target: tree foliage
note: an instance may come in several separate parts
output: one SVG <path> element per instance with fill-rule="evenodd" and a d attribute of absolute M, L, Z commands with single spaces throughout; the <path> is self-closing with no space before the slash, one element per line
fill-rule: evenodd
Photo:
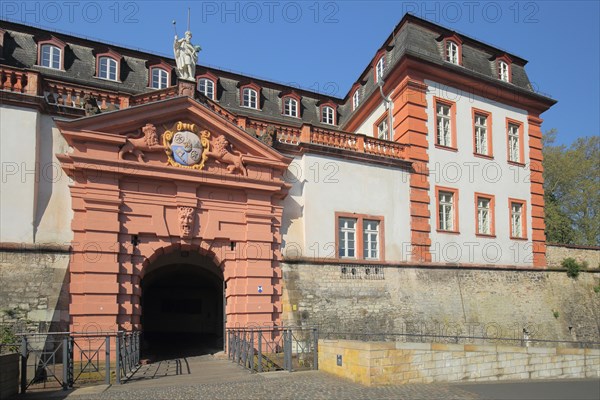
<path fill-rule="evenodd" d="M 586 245 L 596 246 L 600 245 L 600 136 L 578 138 L 568 147 L 564 145 L 555 145 L 557 131 L 553 129 L 544 134 L 543 138 L 545 206 L 545 217 L 547 241 L 554 243 Z"/>

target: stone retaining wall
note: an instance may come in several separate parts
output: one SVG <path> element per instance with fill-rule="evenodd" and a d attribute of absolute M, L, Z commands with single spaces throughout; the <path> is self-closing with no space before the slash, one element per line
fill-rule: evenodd
<path fill-rule="evenodd" d="M 69 314 L 69 300 L 67 267 L 69 262 L 70 254 L 64 251 L 54 251 L 41 248 L 23 249 L 18 248 L 6 250 L 0 247 L 0 324 L 15 325 L 15 331 L 43 332 L 64 330 L 68 329 Z"/>
<path fill-rule="evenodd" d="M 565 245 L 546 245 L 546 255 L 548 267 L 560 267 L 563 260 L 567 258 L 573 258 L 579 262 L 585 262 L 588 264 L 588 268 L 592 269 L 596 269 L 600 268 L 600 247 L 567 246 Z"/>
<path fill-rule="evenodd" d="M 488 381 L 526 379 L 569 378 L 600 378 L 600 349 L 586 349 L 521 347 L 486 345 L 386 342 L 368 342 L 345 340 L 319 340 L 319 369 L 323 371 L 367 385 L 444 382 Z M 341 356 L 341 366 L 338 365 L 338 356 Z"/>
<path fill-rule="evenodd" d="M 600 270 L 583 272 L 575 279 L 568 277 L 565 271 L 529 270 L 507 270 L 476 268 L 444 268 L 393 266 L 347 266 L 331 264 L 298 264 L 282 263 L 283 279 L 283 322 L 287 325 L 318 326 L 321 332 L 350 333 L 349 339 L 364 339 L 355 335 L 389 333 L 499 337 L 520 339 L 525 328 L 532 339 L 600 342 L 600 294 L 593 289 L 600 284 Z"/>

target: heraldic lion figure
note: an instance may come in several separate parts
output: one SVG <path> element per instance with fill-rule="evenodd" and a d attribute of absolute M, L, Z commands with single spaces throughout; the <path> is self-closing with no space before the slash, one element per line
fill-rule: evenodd
<path fill-rule="evenodd" d="M 232 173 L 238 169 L 243 176 L 247 176 L 247 171 L 243 163 L 243 156 L 236 150 L 237 155 L 232 154 L 228 149 L 230 144 L 224 136 L 219 136 L 214 142 L 212 151 L 206 153 L 208 157 L 211 157 L 223 164 L 228 164 L 227 169 L 228 173 Z"/>
<path fill-rule="evenodd" d="M 132 138 L 128 136 L 126 143 L 122 147 L 119 152 L 119 158 L 123 159 L 126 154 L 130 153 L 137 157 L 138 161 L 146 161 L 144 152 L 154 152 L 163 150 L 163 146 L 159 144 L 158 134 L 156 128 L 153 124 L 147 124 L 142 128 L 143 136 L 136 138 Z"/>

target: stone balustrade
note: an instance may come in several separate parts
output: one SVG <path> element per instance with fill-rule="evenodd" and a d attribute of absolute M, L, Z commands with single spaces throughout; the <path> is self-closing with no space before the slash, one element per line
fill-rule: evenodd
<path fill-rule="evenodd" d="M 166 88 L 154 91 L 133 96 L 130 100 L 130 106 L 134 106 L 167 99 L 169 98 L 178 96 L 179 92 L 178 90 L 178 86 L 171 86 Z"/>
<path fill-rule="evenodd" d="M 39 75 L 37 72 L 4 66 L 0 66 L 0 90 L 32 95 L 38 95 L 39 79 Z"/>
<path fill-rule="evenodd" d="M 62 106 L 78 108 L 85 108 L 85 102 L 84 97 L 87 95 L 96 100 L 98 106 L 100 110 L 108 110 L 125 108 L 129 106 L 129 95 L 123 95 L 113 92 L 74 84 L 70 84 L 56 80 L 48 79 L 44 79 L 42 87 L 44 96 L 49 104 L 56 104 Z"/>

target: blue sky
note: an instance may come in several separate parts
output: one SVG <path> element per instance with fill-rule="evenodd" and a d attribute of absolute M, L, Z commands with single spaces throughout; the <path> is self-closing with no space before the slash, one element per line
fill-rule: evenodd
<path fill-rule="evenodd" d="M 138 1 L 72 1 L 26 2 L 5 0 L 0 4 L 1 17 L 110 42 L 125 46 L 170 56 L 174 32 L 172 20 L 176 19 L 178 32 L 181 37 L 187 25 L 187 8 L 191 7 L 191 29 L 194 36 L 192 42 L 202 47 L 199 63 L 327 93 L 343 97 L 397 23 L 407 11 L 528 59 L 527 71 L 536 88 L 558 100 L 558 104 L 544 114 L 544 131 L 555 127 L 559 132 L 558 141 L 569 145 L 576 137 L 598 135 L 600 131 L 600 1 L 482 1 L 427 2 L 423 1 L 249 1 L 238 2 L 210 1 L 194 2 Z"/>

